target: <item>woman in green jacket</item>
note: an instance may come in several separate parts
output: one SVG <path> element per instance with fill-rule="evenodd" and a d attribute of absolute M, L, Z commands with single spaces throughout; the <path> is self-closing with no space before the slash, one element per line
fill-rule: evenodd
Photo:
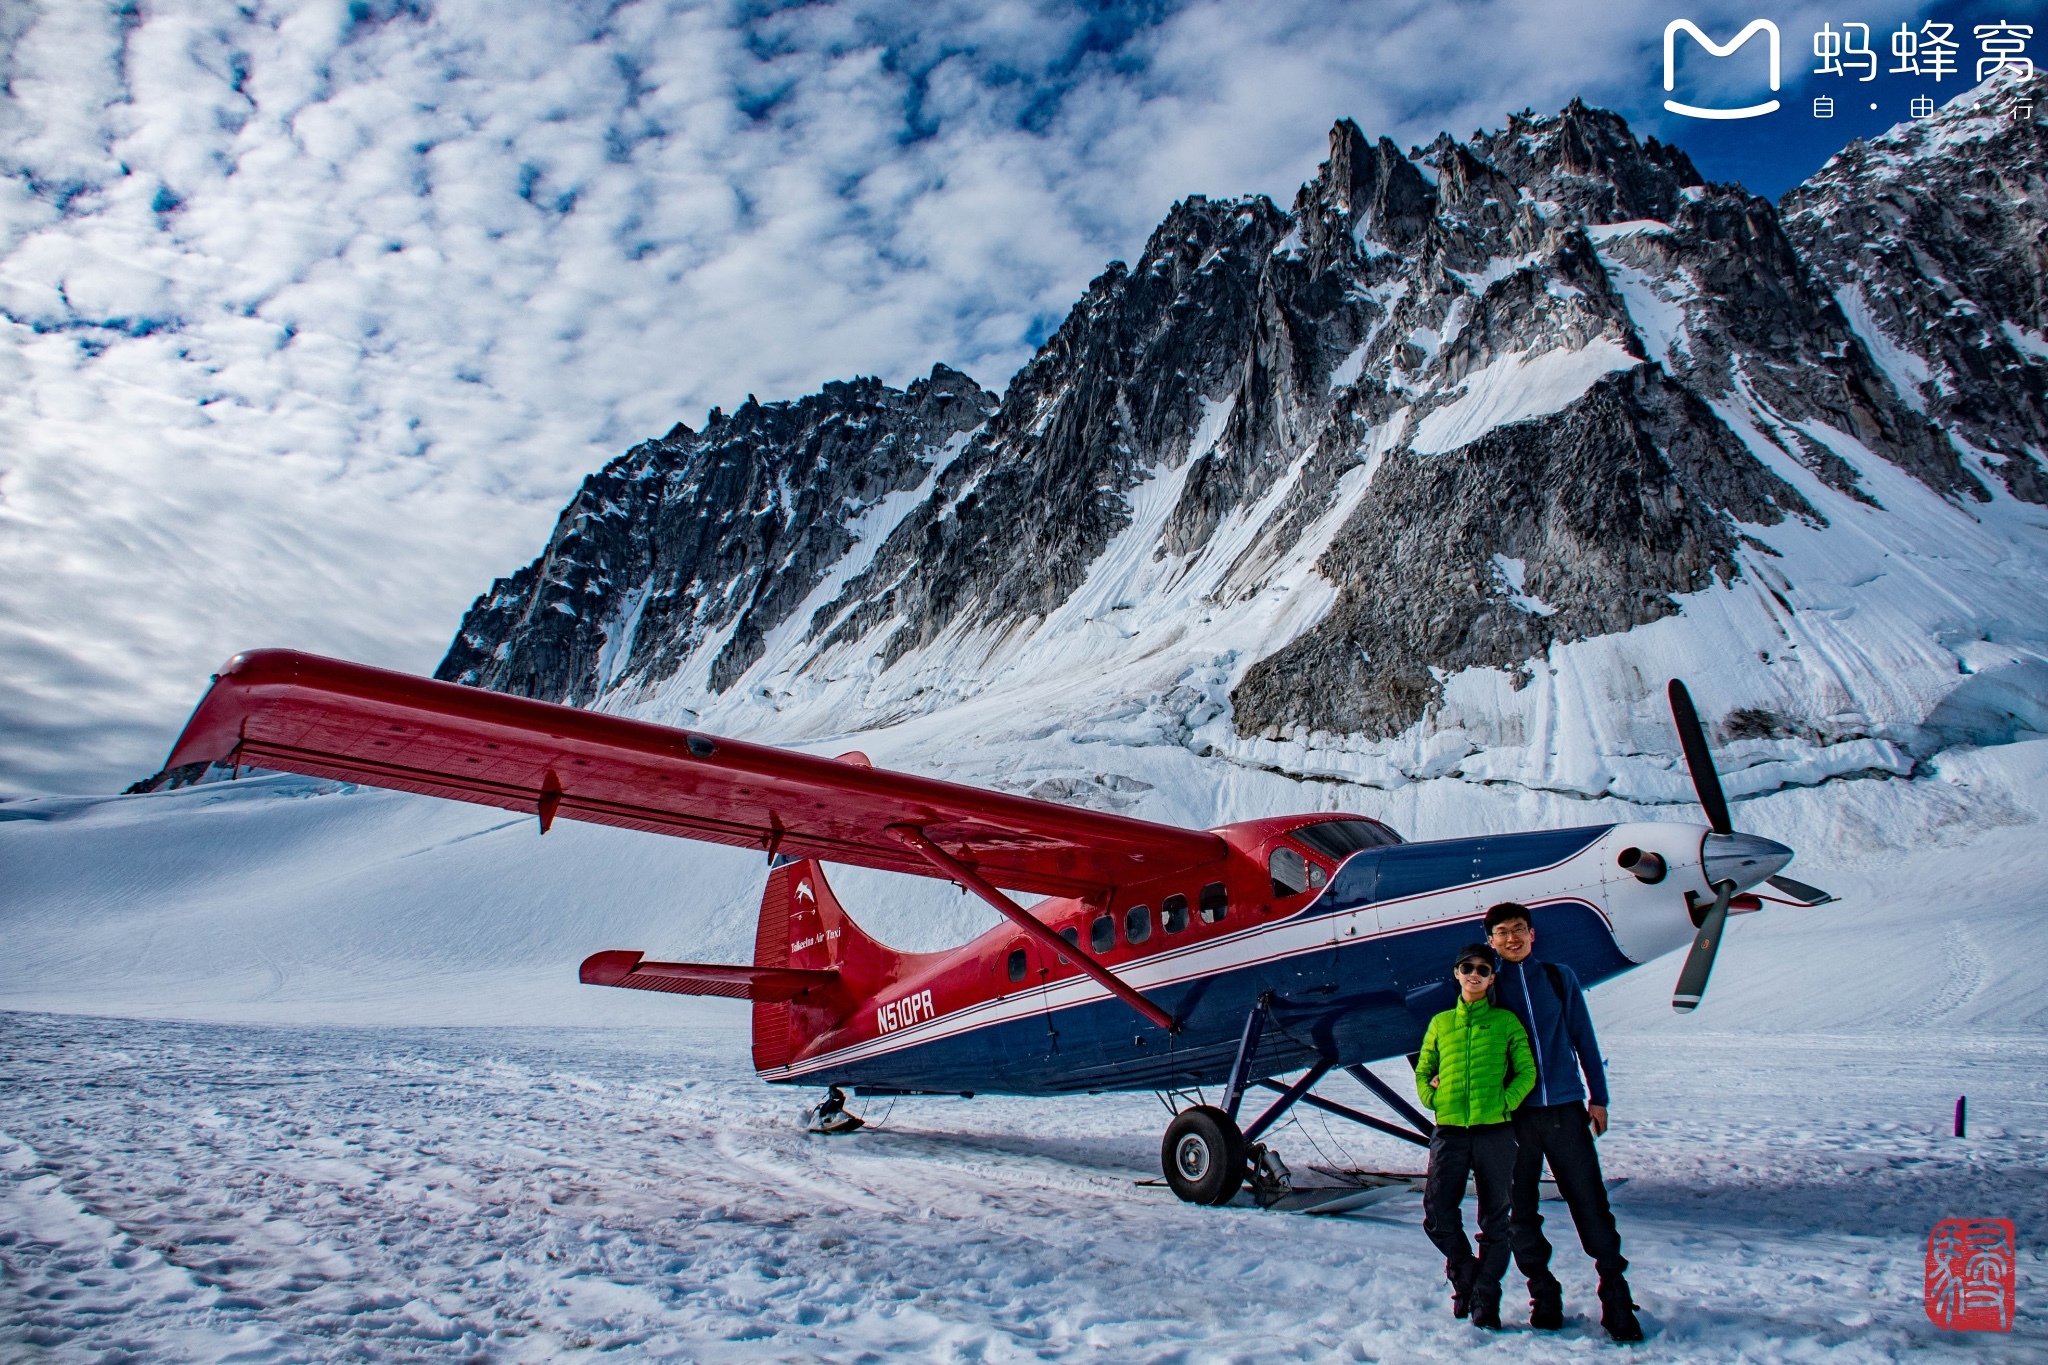
<path fill-rule="evenodd" d="M 1500 1328 L 1501 1282 L 1510 1258 L 1509 1224 L 1512 1177 L 1518 1151 L 1510 1116 L 1536 1085 L 1535 1065 L 1525 1030 L 1513 1014 L 1490 1003 L 1496 956 L 1486 944 L 1469 944 L 1458 952 L 1454 968 L 1461 1001 L 1430 1021 L 1415 1068 L 1419 1099 L 1436 1114 L 1425 1191 L 1425 1232 L 1446 1257 L 1446 1274 L 1453 1286 L 1453 1314 L 1483 1328 Z M 1462 1226 L 1461 1211 L 1468 1175 L 1476 1177 L 1479 1208 L 1478 1254 L 1475 1258 Z"/>

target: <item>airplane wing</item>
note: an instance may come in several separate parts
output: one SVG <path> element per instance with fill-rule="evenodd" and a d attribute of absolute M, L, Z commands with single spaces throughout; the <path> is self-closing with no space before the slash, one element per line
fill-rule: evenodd
<path fill-rule="evenodd" d="M 344 780 L 538 814 L 543 828 L 559 817 L 924 876 L 941 874 L 888 830 L 909 825 L 990 882 L 1026 893 L 1092 897 L 1145 874 L 1215 861 L 1225 852 L 1218 836 L 724 738 L 283 650 L 239 654 L 223 667 L 172 749 L 167 768 L 208 761 Z"/>

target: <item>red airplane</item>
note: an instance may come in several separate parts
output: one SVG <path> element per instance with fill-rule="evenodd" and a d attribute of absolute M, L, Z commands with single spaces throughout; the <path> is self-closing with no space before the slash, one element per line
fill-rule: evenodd
<path fill-rule="evenodd" d="M 1734 832 L 1697 716 L 1681 682 L 1669 684 L 1674 716 L 1708 825 L 1635 823 L 1409 843 L 1379 821 L 1336 814 L 1281 816 L 1192 831 L 874 768 L 860 753 L 828 759 L 286 651 L 238 654 L 216 676 L 166 761 L 295 772 L 534 813 L 543 834 L 558 817 L 759 849 L 771 862 L 751 965 L 650 962 L 639 951 L 599 951 L 581 965 L 586 984 L 752 1000 L 754 1063 L 767 1082 L 828 1086 L 833 1110 L 847 1086 L 864 1095 L 991 1092 L 1030 1095 L 1150 1089 L 1171 1097 L 1221 1084 L 1222 1103 L 1181 1106 L 1161 1146 L 1167 1183 L 1190 1202 L 1227 1203 L 1265 1158 L 1257 1139 L 1297 1102 L 1424 1144 L 1429 1121 L 1365 1064 L 1414 1052 L 1428 1019 L 1456 994 L 1444 966 L 1498 900 L 1530 905 L 1546 953 L 1592 985 L 1691 942 L 1673 1004 L 1683 1012 L 1699 1003 L 1728 914 L 1759 909 L 1763 899 L 1814 906 L 1829 896 L 1778 874 L 1794 853 L 1779 842 Z M 858 929 L 826 882 L 823 861 L 950 880 L 988 902 L 1007 922 L 950 951 L 912 955 L 887 948 Z M 1392 1124 L 1310 1091 L 1331 1070 L 1344 1069 L 1404 1120 Z M 1270 1109 L 1240 1128 L 1239 1105 L 1252 1085 L 1279 1092 Z M 1047 897 L 1026 910 L 1001 888 Z M 1764 883 L 1778 896 L 1739 895 Z"/>

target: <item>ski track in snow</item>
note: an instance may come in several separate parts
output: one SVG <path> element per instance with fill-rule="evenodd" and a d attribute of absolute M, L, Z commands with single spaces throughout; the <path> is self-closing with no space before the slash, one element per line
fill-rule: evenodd
<path fill-rule="evenodd" d="M 1162 1111 L 1152 1097 L 864 1101 L 882 1130 L 833 1140 L 800 1131 L 801 1094 L 755 1083 L 738 1030 L 373 1030 L 199 1025 L 8 1014 L 0 1118 L 0 1262 L 7 1270 L 0 1349 L 55 1360 L 545 1359 L 590 1354 L 672 1360 L 1049 1359 L 1185 1360 L 1430 1359 L 1472 1355 L 1563 1362 L 1602 1341 L 1585 1257 L 1560 1250 L 1570 1321 L 1555 1337 L 1526 1332 L 1518 1278 L 1510 1274 L 1509 1332 L 1490 1338 L 1454 1320 L 1414 1199 L 1335 1219 L 1189 1207 L 1135 1181 L 1153 1176 Z M 1650 1340 L 1614 1360 L 2036 1359 L 2045 1347 L 2038 1289 L 2048 1201 L 2048 1044 L 2038 1039 L 1693 1036 L 1614 1038 L 1617 1126 L 1604 1145 Z M 1935 1221 L 1959 1213 L 2015 1216 L 2024 1253 L 2019 1329 L 2009 1337 L 1941 1335 L 1919 1307 L 1924 1237 Z M 1373 1167 L 1412 1168 L 1419 1153 L 1312 1119 L 1280 1131 L 1275 1144 L 1305 1166 L 1312 1142 Z M 1956 1143 L 1943 1127 L 1957 1085 L 1971 1092 L 1978 1135 Z"/>

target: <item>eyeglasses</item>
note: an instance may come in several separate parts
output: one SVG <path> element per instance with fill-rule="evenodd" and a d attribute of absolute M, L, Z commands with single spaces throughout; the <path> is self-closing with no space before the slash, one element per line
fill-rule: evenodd
<path fill-rule="evenodd" d="M 1492 976 L 1494 970 L 1491 965 L 1481 961 L 1474 960 L 1460 963 L 1456 967 L 1457 973 L 1482 977 Z"/>
<path fill-rule="evenodd" d="M 1530 927 L 1525 923 L 1517 921 L 1504 923 L 1496 926 L 1491 932 L 1492 937 L 1518 937 L 1525 936 L 1531 932 Z"/>

